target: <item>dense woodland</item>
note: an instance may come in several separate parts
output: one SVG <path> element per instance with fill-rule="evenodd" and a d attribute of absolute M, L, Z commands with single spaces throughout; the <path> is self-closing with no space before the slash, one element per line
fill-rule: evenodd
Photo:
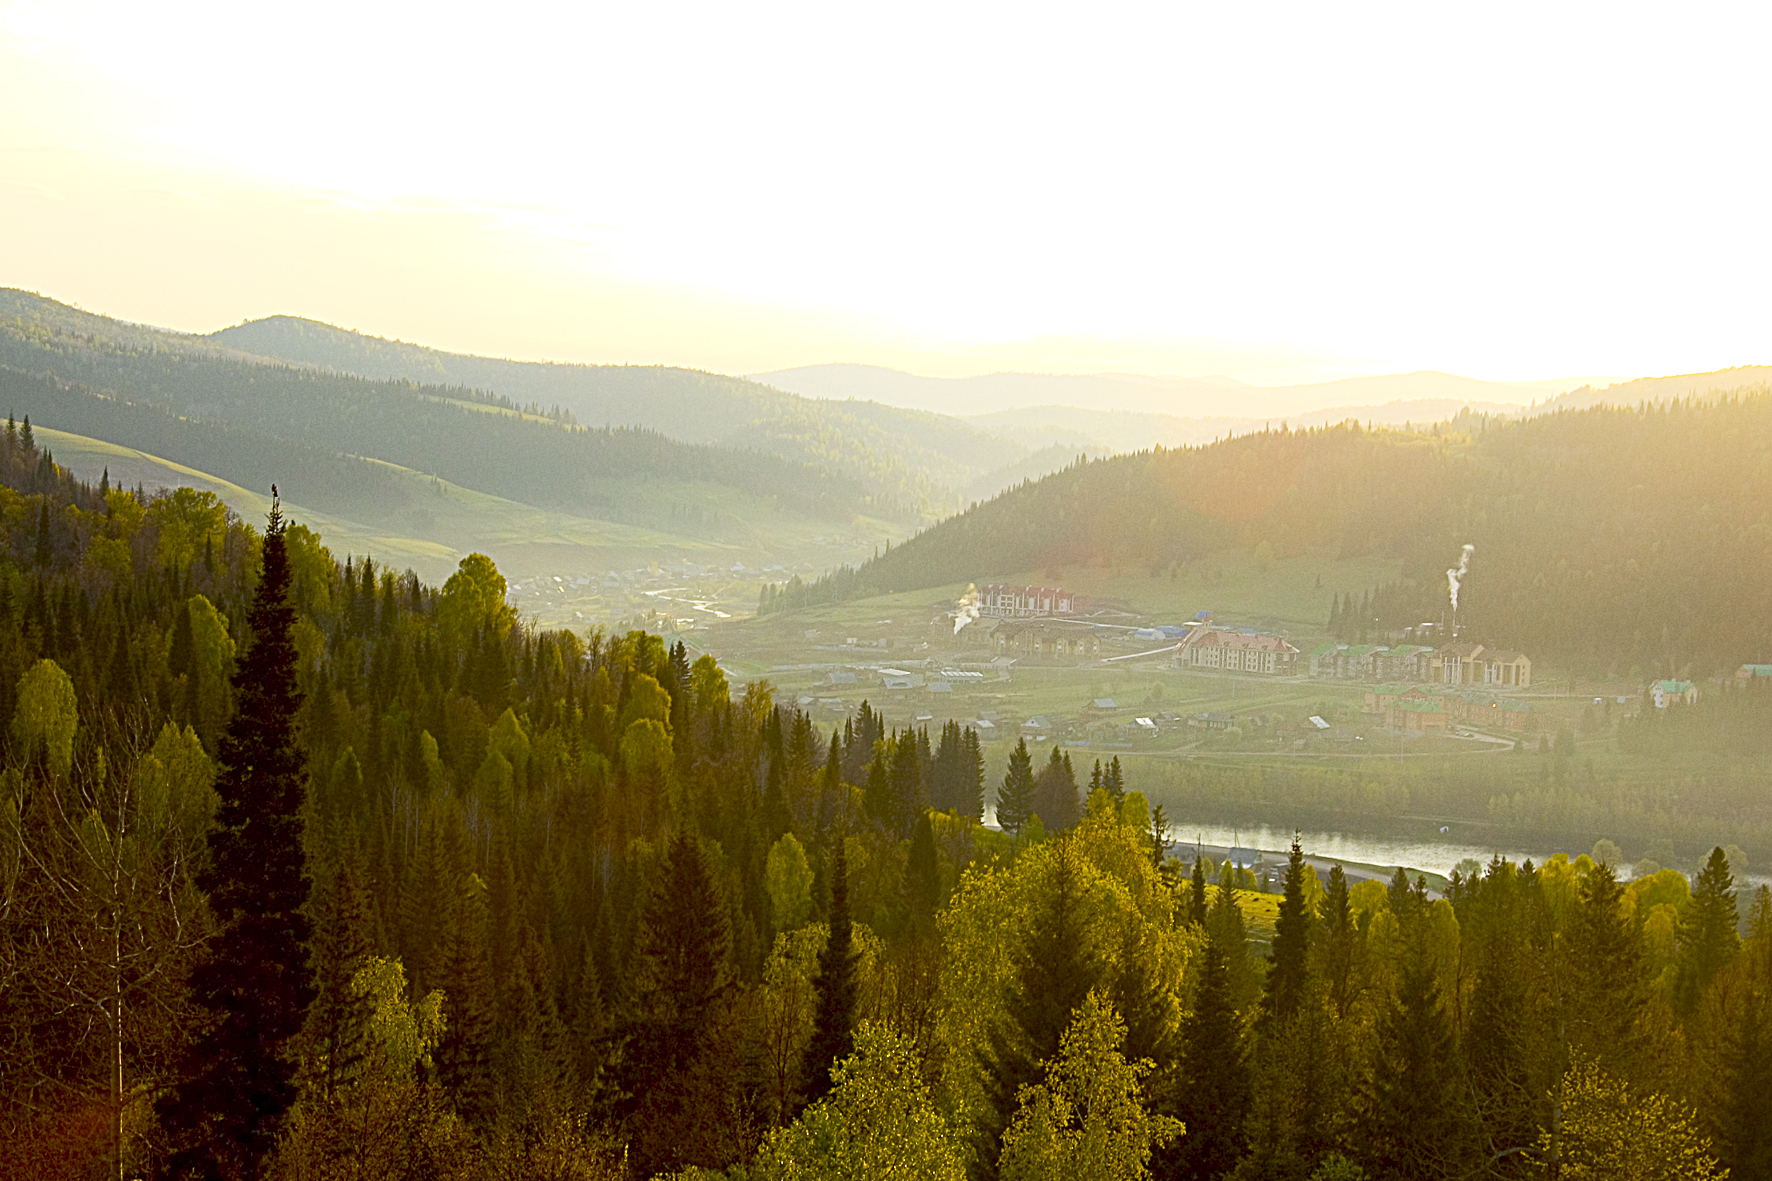
<path fill-rule="evenodd" d="M 1350 638 L 1440 617 L 1448 568 L 1466 543 L 1476 546 L 1457 617 L 1467 637 L 1595 674 L 1710 675 L 1771 654 L 1772 650 L 1772 393 L 1761 387 L 1662 404 L 1562 412 L 1519 420 L 1467 416 L 1451 428 L 1425 432 L 1367 430 L 1354 423 L 1307 431 L 1266 431 L 1200 447 L 1150 451 L 1086 462 L 1010 491 L 924 532 L 863 566 L 768 600 L 779 607 L 1037 571 L 1061 581 L 1065 567 L 1094 563 L 1169 572 L 1230 548 L 1267 545 L 1274 556 L 1387 557 L 1400 560 L 1408 586 L 1350 588 L 1372 611 L 1343 611 L 1330 624 Z"/>
<path fill-rule="evenodd" d="M 0 441 L 0 1172 L 8 1176 L 438 1177 L 738 1177 L 1235 1178 L 1772 1177 L 1772 897 L 1761 891 L 1743 914 L 1720 850 L 1693 883 L 1670 869 L 1624 885 L 1606 862 L 1494 863 L 1432 898 L 1422 883 L 1321 881 L 1295 855 L 1281 896 L 1256 894 L 1245 874 L 1165 859 L 1161 828 L 1116 765 L 1074 768 L 1067 752 L 1015 750 L 999 783 L 966 731 L 889 732 L 866 707 L 829 736 L 754 681 L 735 697 L 718 667 L 650 636 L 539 632 L 513 617 L 493 563 L 474 555 L 440 588 L 331 553 L 299 523 L 256 529 L 190 489 L 153 497 L 71 481 L 17 424 Z M 978 823 L 990 797 L 1004 830 Z"/>

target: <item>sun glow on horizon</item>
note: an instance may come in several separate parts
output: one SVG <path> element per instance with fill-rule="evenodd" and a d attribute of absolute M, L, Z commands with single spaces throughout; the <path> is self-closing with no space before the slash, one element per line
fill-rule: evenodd
<path fill-rule="evenodd" d="M 0 4 L 0 281 L 125 317 L 201 332 L 262 315 L 292 313 L 449 349 L 554 360 L 658 362 L 740 373 L 850 360 L 945 376 L 1002 370 L 1230 375 L 1261 386 L 1428 368 L 1499 380 L 1693 371 L 1764 361 L 1772 235 L 1758 209 L 1758 98 L 1750 59 L 1768 18 L 1747 6 L 1665 18 L 1610 9 L 1507 6 L 1469 13 L 1381 5 L 1353 15 L 1301 5 L 1255 13 L 1151 5 L 1091 11 L 1000 6 L 589 8 L 316 4 L 290 13 L 201 2 L 159 8 L 76 2 Z"/>

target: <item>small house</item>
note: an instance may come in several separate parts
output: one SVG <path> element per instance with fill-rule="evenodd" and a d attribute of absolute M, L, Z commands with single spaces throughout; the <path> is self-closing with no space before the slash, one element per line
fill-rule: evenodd
<path fill-rule="evenodd" d="M 1436 698 L 1398 698 L 1387 710 L 1387 724 L 1394 729 L 1422 732 L 1446 730 L 1449 720 L 1448 711 L 1444 702 Z"/>
<path fill-rule="evenodd" d="M 1751 684 L 1762 685 L 1772 685 L 1772 664 L 1744 664 L 1735 671 L 1734 679 L 1738 687 L 1745 687 Z"/>
<path fill-rule="evenodd" d="M 1698 692 L 1693 682 L 1679 680 L 1661 680 L 1653 683 L 1650 692 L 1654 707 L 1659 710 L 1678 704 L 1695 704 L 1698 698 Z"/>

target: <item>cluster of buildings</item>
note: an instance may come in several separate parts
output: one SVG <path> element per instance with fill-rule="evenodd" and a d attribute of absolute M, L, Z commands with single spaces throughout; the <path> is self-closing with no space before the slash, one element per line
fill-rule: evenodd
<path fill-rule="evenodd" d="M 1521 690 L 1531 686 L 1532 660 L 1520 652 L 1470 643 L 1451 643 L 1436 648 L 1409 644 L 1395 647 L 1376 645 L 1349 645 L 1330 641 L 1311 652 L 1308 663 L 1311 677 L 1382 682 L 1406 681 L 1458 686 L 1492 686 L 1499 689 Z"/>
<path fill-rule="evenodd" d="M 1382 717 L 1386 726 L 1405 731 L 1424 731 L 1444 730 L 1453 725 L 1470 725 L 1514 731 L 1535 731 L 1539 724 L 1538 714 L 1530 704 L 1477 688 L 1459 688 L 1438 684 L 1387 683 L 1373 686 L 1366 691 L 1362 711 L 1368 717 Z"/>

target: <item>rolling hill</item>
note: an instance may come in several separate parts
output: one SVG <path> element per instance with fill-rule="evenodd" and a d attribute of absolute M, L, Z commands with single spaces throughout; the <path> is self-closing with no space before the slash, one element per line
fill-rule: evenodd
<path fill-rule="evenodd" d="M 55 399 L 82 403 L 82 413 L 108 418 L 170 416 L 163 429 L 175 433 L 194 423 L 255 439 L 291 442 L 306 462 L 323 453 L 371 457 L 525 503 L 631 523 L 654 524 L 674 510 L 652 493 L 662 484 L 696 485 L 767 501 L 816 519 L 843 521 L 858 515 L 914 520 L 916 511 L 888 497 L 869 494 L 855 480 L 754 450 L 686 443 L 643 428 L 575 428 L 509 408 L 464 388 L 358 377 L 252 356 L 200 338 L 153 332 L 40 301 L 13 300 L 0 301 L 0 363 L 16 375 L 47 375 L 59 384 L 11 390 L 21 412 L 35 399 L 40 422 L 54 427 Z M 167 439 L 143 447 L 185 463 L 192 460 Z M 115 442 L 134 441 L 69 423 L 67 429 Z"/>
<path fill-rule="evenodd" d="M 1024 449 L 950 416 L 863 402 L 826 403 L 726 375 L 660 366 L 609 366 L 523 362 L 458 354 L 370 336 L 310 320 L 280 315 L 224 329 L 201 339 L 233 350 L 381 381 L 401 381 L 482 391 L 543 412 L 559 409 L 583 424 L 645 428 L 682 441 L 751 449 L 798 464 L 818 466 L 855 481 L 873 494 L 937 516 L 959 506 L 961 488 L 981 474 L 1022 457 Z"/>
<path fill-rule="evenodd" d="M 1226 376 L 1176 377 L 1114 373 L 1078 374 L 998 373 L 958 378 L 933 378 L 868 365 L 840 364 L 811 366 L 752 375 L 753 379 L 807 396 L 831 399 L 865 398 L 897 406 L 948 411 L 955 406 L 969 406 L 976 415 L 1032 406 L 1086 407 L 1100 411 L 1196 418 L 1264 421 L 1336 407 L 1424 400 L 1500 403 L 1523 406 L 1602 379 L 1581 377 L 1536 382 L 1492 382 L 1433 371 L 1349 378 L 1325 383 L 1272 387 L 1254 386 Z"/>
<path fill-rule="evenodd" d="M 1222 553 L 1318 554 L 1326 559 L 1385 558 L 1399 563 L 1403 584 L 1373 590 L 1374 626 L 1401 626 L 1446 613 L 1446 568 L 1467 542 L 1477 548 L 1456 617 L 1470 639 L 1528 650 L 1581 669 L 1677 675 L 1772 659 L 1772 400 L 1767 385 L 1728 389 L 1743 371 L 1728 371 L 1683 386 L 1710 392 L 1678 401 L 1554 412 L 1521 419 L 1465 415 L 1456 428 L 1436 432 L 1369 430 L 1354 422 L 1304 431 L 1266 430 L 1201 447 L 1151 450 L 1084 462 L 998 496 L 851 570 L 838 570 L 801 597 L 814 602 L 1035 573 L 1056 582 L 1077 566 L 1209 573 Z"/>
<path fill-rule="evenodd" d="M 262 490 L 276 479 L 292 502 L 344 524 L 345 534 L 377 539 L 378 552 L 397 560 L 416 559 L 434 546 L 458 551 L 490 536 L 505 539 L 507 550 L 531 543 L 571 552 L 573 567 L 607 569 L 712 547 L 726 565 L 830 560 L 834 553 L 862 554 L 901 532 L 919 513 L 842 475 L 756 450 L 680 442 L 646 429 L 579 428 L 523 411 L 494 393 L 396 380 L 372 380 L 252 355 L 208 340 L 105 319 L 32 296 L 0 292 L 0 405 L 40 426 L 149 456 L 167 472 L 197 472 L 220 484 Z M 63 461 L 98 452 L 75 447 Z"/>

